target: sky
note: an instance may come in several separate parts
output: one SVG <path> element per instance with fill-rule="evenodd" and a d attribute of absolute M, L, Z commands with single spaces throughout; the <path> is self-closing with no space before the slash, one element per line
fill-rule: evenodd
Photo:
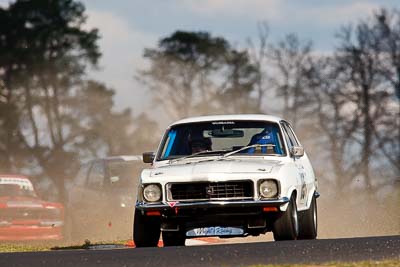
<path fill-rule="evenodd" d="M 118 109 L 131 108 L 135 114 L 151 109 L 151 97 L 142 86 L 135 79 L 138 70 L 145 68 L 147 63 L 142 56 L 145 48 L 154 48 L 160 38 L 165 37 L 177 30 L 198 31 L 208 31 L 214 36 L 220 36 L 225 38 L 235 45 L 244 46 L 247 38 L 257 38 L 257 23 L 263 21 L 268 23 L 270 30 L 269 40 L 273 42 L 279 40 L 289 33 L 296 33 L 303 40 L 312 40 L 316 51 L 324 53 L 332 51 L 335 46 L 335 32 L 343 25 L 354 23 L 371 14 L 380 7 L 393 8 L 400 8 L 400 0 L 338 0 L 334 1 L 308 0 L 299 1 L 295 0 L 123 0 L 81 0 L 86 7 L 87 20 L 86 29 L 98 28 L 101 36 L 99 43 L 102 54 L 98 70 L 88 70 L 88 77 L 104 82 L 108 86 L 116 90 L 115 102 Z M 6 6 L 10 0 L 0 0 L 0 6 Z"/>

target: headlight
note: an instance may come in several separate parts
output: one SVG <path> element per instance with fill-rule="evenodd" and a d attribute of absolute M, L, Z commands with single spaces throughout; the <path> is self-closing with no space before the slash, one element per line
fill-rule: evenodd
<path fill-rule="evenodd" d="M 146 201 L 151 202 L 155 202 L 160 200 L 161 198 L 161 190 L 159 185 L 153 184 L 149 184 L 151 185 L 146 185 L 143 190 L 143 196 Z"/>
<path fill-rule="evenodd" d="M 259 188 L 260 192 L 260 195 L 264 198 L 273 198 L 278 196 L 278 186 L 276 181 L 274 180 L 266 180 L 262 182 L 261 183 Z"/>

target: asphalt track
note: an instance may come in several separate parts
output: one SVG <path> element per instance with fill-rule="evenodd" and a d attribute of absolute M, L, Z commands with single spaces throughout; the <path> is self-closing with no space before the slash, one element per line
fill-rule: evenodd
<path fill-rule="evenodd" d="M 109 250 L 74 250 L 39 252 L 11 253 L 0 253 L 0 266 L 53 266 L 57 267 L 70 266 L 155 266 L 159 267 L 166 266 L 246 266 L 256 264 L 272 264 L 315 263 L 349 261 L 395 259 L 400 260 L 400 236 L 387 236 L 383 237 L 373 237 L 338 239 L 306 240 L 273 242 L 212 245 L 184 247 L 113 249 Z"/>

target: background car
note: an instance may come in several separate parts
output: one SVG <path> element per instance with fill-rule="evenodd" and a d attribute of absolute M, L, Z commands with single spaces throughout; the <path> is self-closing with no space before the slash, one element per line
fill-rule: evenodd
<path fill-rule="evenodd" d="M 99 159 L 95 159 L 86 164 L 82 165 L 79 171 L 68 187 L 67 192 L 67 199 L 65 205 L 67 207 L 66 230 L 67 238 L 71 241 L 81 241 L 86 239 L 99 241 L 123 239 L 131 238 L 133 214 L 138 177 L 143 165 L 141 156 L 114 156 Z"/>
<path fill-rule="evenodd" d="M 64 221 L 64 209 L 62 204 L 58 203 L 43 201 L 37 195 L 31 182 L 27 177 L 20 175 L 0 175 L 0 240 L 18 241 L 19 240 L 61 240 L 63 237 L 62 233 Z"/>

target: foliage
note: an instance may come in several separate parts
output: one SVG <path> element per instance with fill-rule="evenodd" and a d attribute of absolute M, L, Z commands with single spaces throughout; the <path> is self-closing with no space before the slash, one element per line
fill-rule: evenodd
<path fill-rule="evenodd" d="M 135 143 L 142 141 L 132 136 L 135 130 L 133 117 L 130 110 L 114 111 L 113 90 L 95 81 L 85 81 L 85 72 L 88 66 L 96 67 L 100 54 L 97 42 L 99 38 L 97 29 L 85 30 L 86 17 L 84 7 L 81 3 L 71 0 L 18 0 L 7 8 L 0 8 L 0 164 L 0 173 L 15 173 L 25 172 L 40 182 L 50 178 L 54 186 L 50 192 L 62 200 L 64 189 L 64 180 L 72 177 L 80 162 L 93 157 L 138 152 L 135 148 Z"/>
<path fill-rule="evenodd" d="M 161 39 L 157 48 L 145 50 L 144 57 L 150 61 L 150 68 L 139 72 L 138 79 L 144 83 L 153 93 L 155 104 L 163 108 L 169 116 L 175 119 L 195 114 L 223 112 L 242 112 L 252 108 L 248 103 L 238 103 L 242 100 L 247 101 L 251 96 L 254 86 L 257 70 L 250 61 L 247 51 L 234 49 L 226 40 L 220 37 L 214 37 L 205 32 L 188 32 L 178 31 L 169 36 Z M 232 105 L 226 106 L 226 101 L 233 101 Z"/>

